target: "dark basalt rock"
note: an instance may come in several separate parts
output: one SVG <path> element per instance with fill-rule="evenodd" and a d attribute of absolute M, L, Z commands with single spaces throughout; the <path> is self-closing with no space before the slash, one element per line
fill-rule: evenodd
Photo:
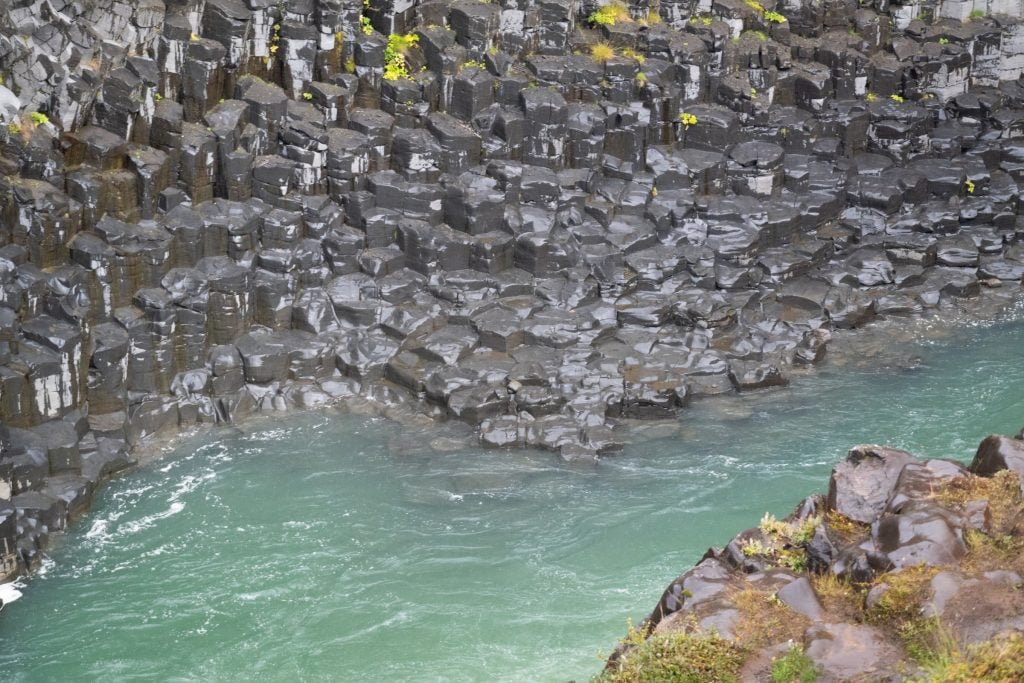
<path fill-rule="evenodd" d="M 317 405 L 350 394 L 415 402 L 428 414 L 465 420 L 491 446 L 540 446 L 582 463 L 617 450 L 619 419 L 671 419 L 694 397 L 783 386 L 796 367 L 824 362 L 834 329 L 857 329 L 879 316 L 940 315 L 955 302 L 1018 286 L 1024 271 L 1018 212 L 1024 168 L 1018 20 L 912 23 L 902 4 L 845 11 L 776 8 L 788 21 L 770 22 L 743 2 L 715 2 L 706 18 L 681 2 L 630 4 L 634 20 L 655 12 L 662 20 L 591 26 L 594 5 L 526 0 L 515 8 L 472 2 L 369 6 L 320 0 L 280 4 L 212 0 L 200 8 L 109 0 L 51 5 L 34 0 L 0 6 L 0 418 L 2 425 L 20 429 L 14 456 L 0 458 L 13 496 L 46 489 L 48 478 L 82 476 L 93 482 L 127 464 L 126 445 L 177 427 L 231 421 L 254 411 Z M 895 517 L 920 487 L 955 475 L 932 463 L 897 480 L 889 468 L 849 462 L 838 468 L 832 507 L 863 521 L 885 508 Z M 389 34 L 411 33 L 402 79 L 386 61 Z M 874 547 L 841 560 L 868 573 L 889 560 Z M 41 530 L 28 523 L 14 544 L 35 562 Z M 1004 443 L 976 466 L 1018 468 Z M 842 552 L 816 536 L 812 562 L 838 562 Z M 598 39 L 618 51 L 602 62 L 587 55 Z"/>
<path fill-rule="evenodd" d="M 870 523 L 883 511 L 897 485 L 900 474 L 906 465 L 915 459 L 907 452 L 882 446 L 864 445 L 851 449 L 845 460 L 834 466 L 830 480 L 827 503 L 828 507 L 857 522 Z"/>
<path fill-rule="evenodd" d="M 738 533 L 723 549 L 710 548 L 699 563 L 670 584 L 655 607 L 640 626 L 643 637 L 673 636 L 738 638 L 737 644 L 747 649 L 743 676 L 761 681 L 760 667 L 769 667 L 773 657 L 799 646 L 815 665 L 819 680 L 902 680 L 918 666 L 905 650 L 906 642 L 892 634 L 939 617 L 948 637 L 963 645 L 991 639 L 1002 633 L 1018 631 L 1024 622 L 1024 603 L 1017 594 L 1023 581 L 1015 557 L 980 541 L 969 549 L 963 539 L 967 528 L 987 529 L 985 533 L 1004 534 L 1002 543 L 1019 543 L 1019 500 L 959 500 L 964 492 L 987 490 L 980 478 L 1001 471 L 1017 440 L 992 435 L 978 448 L 984 474 L 973 474 L 956 462 L 945 460 L 920 461 L 907 453 L 883 446 L 858 446 L 833 470 L 828 500 L 815 495 L 802 502 L 785 521 L 766 516 L 758 527 Z M 618 646 L 605 667 L 612 672 L 635 651 L 635 644 Z M 837 600 L 835 581 L 869 586 L 862 599 L 849 584 L 840 592 L 848 597 Z M 990 504 L 1000 506 L 1000 528 L 994 531 L 984 509 Z M 997 564 L 1007 568 L 977 569 Z"/>

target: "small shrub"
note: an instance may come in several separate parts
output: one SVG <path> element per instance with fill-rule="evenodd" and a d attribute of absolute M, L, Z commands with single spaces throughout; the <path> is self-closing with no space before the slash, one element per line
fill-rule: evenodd
<path fill-rule="evenodd" d="M 764 19 L 771 23 L 781 24 L 787 21 L 785 17 L 779 13 L 772 11 L 768 11 L 764 13 Z"/>
<path fill-rule="evenodd" d="M 792 532 L 791 524 L 778 520 L 772 513 L 766 512 L 759 523 L 759 529 L 767 535 L 783 537 L 789 537 Z"/>
<path fill-rule="evenodd" d="M 304 92 L 303 91 L 302 96 L 305 101 L 310 101 L 314 98 L 311 92 Z"/>
<path fill-rule="evenodd" d="M 474 60 L 469 60 L 463 63 L 462 68 L 485 68 L 485 64 L 482 62 Z"/>
<path fill-rule="evenodd" d="M 972 683 L 980 681 L 988 681 L 1006 683 L 1024 680 L 1024 635 L 1014 633 L 1007 636 L 997 638 L 962 649 L 954 644 L 938 658 L 924 667 L 927 676 L 924 680 L 930 683 Z"/>
<path fill-rule="evenodd" d="M 708 636 L 689 635 L 681 632 L 655 634 L 645 639 L 639 639 L 634 635 L 628 637 L 637 648 L 621 659 L 616 670 L 605 672 L 594 680 L 600 683 L 705 683 L 712 681 L 727 683 L 739 680 L 739 672 L 748 652 L 737 644 L 714 635 Z"/>
<path fill-rule="evenodd" d="M 764 13 L 765 11 L 764 7 L 760 3 L 755 0 L 744 0 L 745 4 L 757 12 Z"/>
<path fill-rule="evenodd" d="M 609 44 L 605 42 L 599 42 L 591 46 L 590 51 L 591 58 L 596 62 L 602 64 L 615 57 L 616 55 L 614 48 Z"/>
<path fill-rule="evenodd" d="M 818 672 L 812 660 L 806 654 L 801 647 L 794 645 L 783 655 L 773 660 L 771 668 L 771 683 L 814 683 L 818 678 Z"/>
<path fill-rule="evenodd" d="M 8 133 L 12 135 L 20 134 L 20 126 L 17 122 L 12 122 L 8 124 L 7 129 Z"/>
<path fill-rule="evenodd" d="M 624 48 L 621 52 L 621 56 L 627 58 L 632 59 L 642 66 L 645 62 L 647 58 L 643 55 L 630 48 Z"/>
<path fill-rule="evenodd" d="M 709 27 L 713 22 L 713 18 L 708 15 L 703 15 L 705 16 L 693 17 L 689 21 L 694 24 L 700 24 L 705 27 Z"/>
<path fill-rule="evenodd" d="M 47 115 L 40 112 L 31 112 L 29 117 L 33 124 L 38 126 L 43 125 L 50 123 L 50 121 Z"/>
<path fill-rule="evenodd" d="M 368 36 L 373 34 L 374 30 L 370 18 L 366 16 L 362 16 L 360 21 L 361 27 L 363 34 Z"/>
<path fill-rule="evenodd" d="M 650 26 L 658 25 L 662 23 L 662 18 L 657 10 L 651 10 L 644 16 L 644 23 Z"/>
<path fill-rule="evenodd" d="M 871 103 L 877 100 L 878 98 L 876 94 L 872 92 L 867 92 L 865 98 L 868 103 Z"/>
<path fill-rule="evenodd" d="M 388 43 L 385 49 L 385 62 L 383 76 L 384 80 L 392 81 L 410 77 L 406 55 L 411 48 L 418 44 L 419 35 L 411 34 L 393 34 L 388 37 Z"/>
<path fill-rule="evenodd" d="M 695 115 L 685 112 L 681 112 L 679 116 L 680 121 L 683 125 L 685 129 L 692 125 L 696 125 L 699 121 Z"/>
<path fill-rule="evenodd" d="M 758 539 L 746 539 L 741 546 L 741 553 L 746 557 L 768 557 L 772 555 L 772 549 Z"/>
<path fill-rule="evenodd" d="M 798 545 L 806 545 L 813 537 L 815 532 L 822 521 L 821 515 L 813 515 L 806 518 L 793 528 L 790 538 L 793 544 Z M 785 138 L 787 131 L 784 127 L 781 132 Z"/>
<path fill-rule="evenodd" d="M 940 37 L 938 41 L 939 45 L 944 45 L 949 44 L 949 39 L 944 37 Z"/>
<path fill-rule="evenodd" d="M 588 17 L 588 20 L 591 24 L 599 26 L 613 26 L 617 23 L 627 23 L 633 21 L 625 4 L 616 0 L 614 0 L 599 8 Z"/>
<path fill-rule="evenodd" d="M 975 20 L 980 19 L 986 16 L 984 10 L 978 9 L 973 9 L 969 14 L 969 20 Z"/>

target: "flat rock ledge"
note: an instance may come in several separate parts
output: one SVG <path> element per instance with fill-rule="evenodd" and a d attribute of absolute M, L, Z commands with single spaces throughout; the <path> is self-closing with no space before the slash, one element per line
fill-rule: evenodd
<path fill-rule="evenodd" d="M 616 648 L 599 679 L 605 681 L 1020 681 L 1024 671 L 1024 440 L 993 435 L 983 441 L 969 467 L 946 459 L 919 460 L 905 451 L 877 445 L 857 445 L 832 471 L 827 494 L 808 497 L 783 521 L 766 514 L 758 526 L 737 534 L 724 548 L 710 548 L 699 563 L 670 584 L 652 613 Z"/>
<path fill-rule="evenodd" d="M 486 447 L 543 447 L 585 464 L 620 449 L 623 420 L 670 418 L 696 397 L 783 386 L 794 373 L 824 360 L 834 331 L 856 329 L 875 319 L 951 315 L 993 290 L 1019 292 L 1024 270 L 1024 226 L 1019 217 L 1024 161 L 1024 23 L 1018 3 L 972 0 L 875 3 L 730 0 L 401 0 L 17 0 L 0 5 L 0 581 L 37 566 L 47 539 L 87 508 L 98 482 L 133 464 L 132 448 L 181 430 L 342 400 L 417 404 L 426 415 L 467 423 Z"/>

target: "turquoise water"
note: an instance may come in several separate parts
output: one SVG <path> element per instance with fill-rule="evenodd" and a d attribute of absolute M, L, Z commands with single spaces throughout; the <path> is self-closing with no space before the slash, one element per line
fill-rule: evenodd
<path fill-rule="evenodd" d="M 92 512 L 55 548 L 46 573 L 25 583 L 24 596 L 0 614 L 0 668 L 6 681 L 42 681 L 139 679 L 195 681 L 266 680 L 560 681 L 585 679 L 600 668 L 598 656 L 655 603 L 666 584 L 700 557 L 705 548 L 756 522 L 765 510 L 783 516 L 806 494 L 824 490 L 830 465 L 856 442 L 888 442 L 920 454 L 969 458 L 978 441 L 990 432 L 1016 432 L 1024 422 L 1024 322 L 961 329 L 953 338 L 912 347 L 917 367 L 868 370 L 831 365 L 783 390 L 694 405 L 679 422 L 660 439 L 639 440 L 595 468 L 565 465 L 548 453 L 463 450 L 442 453 L 425 446 L 442 432 L 398 427 L 384 420 L 329 411 L 246 424 L 246 433 L 225 431 L 192 438 L 170 454 L 105 487 Z"/>

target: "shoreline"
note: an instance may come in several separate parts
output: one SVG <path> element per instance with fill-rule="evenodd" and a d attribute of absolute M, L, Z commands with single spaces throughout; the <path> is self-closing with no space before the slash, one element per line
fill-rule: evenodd
<path fill-rule="evenodd" d="M 799 376 L 811 378 L 821 369 L 878 369 L 887 367 L 912 368 L 914 359 L 900 352 L 883 358 L 884 362 L 878 365 L 878 353 L 908 344 L 920 344 L 955 336 L 958 330 L 979 325 L 986 326 L 1021 318 L 1024 314 L 1024 290 L 1005 288 L 971 301 L 982 306 L 958 306 L 954 316 L 939 315 L 878 319 L 861 328 L 840 331 L 833 339 L 827 360 L 823 364 L 800 369 Z M 204 436 L 216 437 L 228 431 L 258 430 L 260 423 L 284 419 L 291 413 L 340 411 L 388 420 L 403 428 L 408 426 L 438 428 L 438 437 L 444 437 L 442 425 L 447 423 L 469 428 L 466 424 L 452 419 L 438 420 L 431 405 L 410 398 L 397 390 L 392 395 L 399 398 L 395 403 L 387 403 L 356 395 L 339 399 L 332 403 L 314 408 L 253 413 L 244 417 L 239 423 L 198 426 L 171 434 L 159 434 L 132 448 L 134 464 L 97 483 L 97 490 L 113 478 L 130 477 L 135 470 L 158 462 L 189 439 Z M 659 425 L 670 426 L 671 432 L 686 413 L 685 407 L 677 417 L 660 420 L 623 420 L 615 427 L 626 443 L 635 442 L 631 437 L 653 430 L 655 436 L 641 436 L 640 441 L 656 437 Z M 0 584 L 0 588 L 9 587 L 15 591 L 37 572 L 31 571 Z M 735 402 L 736 393 L 698 399 L 704 401 L 714 401 L 725 406 Z M 479 445 L 479 436 L 471 432 L 465 438 L 477 440 L 475 444 L 456 441 L 454 450 L 469 445 Z M 89 514 L 92 505 L 68 523 L 80 524 Z M 63 531 L 49 540 L 48 549 L 60 541 Z M 769 394 L 778 389 L 771 387 L 755 391 Z"/>

